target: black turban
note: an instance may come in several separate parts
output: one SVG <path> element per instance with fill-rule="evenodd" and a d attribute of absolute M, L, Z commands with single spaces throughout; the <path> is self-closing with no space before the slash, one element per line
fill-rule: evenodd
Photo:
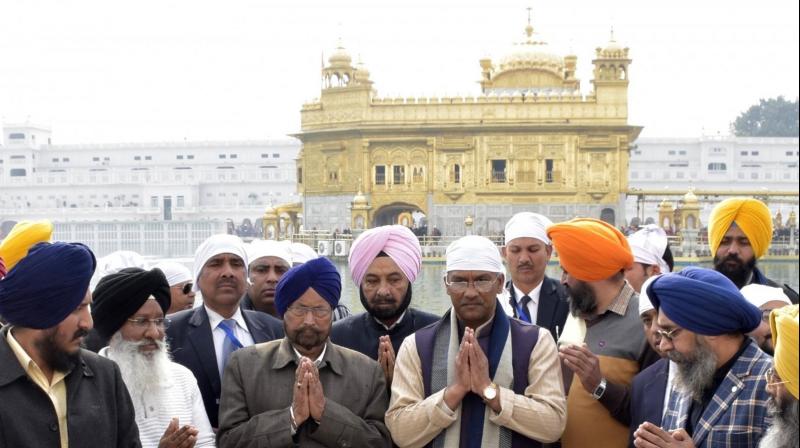
<path fill-rule="evenodd" d="M 165 313 L 169 309 L 171 301 L 170 288 L 165 276 L 161 270 L 153 269 L 148 271 L 134 267 L 123 269 L 116 273 L 105 276 L 99 282 L 93 293 L 92 316 L 94 320 L 94 328 L 101 337 L 108 339 L 122 327 L 126 321 L 140 309 L 152 295 Z"/>
<path fill-rule="evenodd" d="M 32 247 L 26 256 L 19 261 L 0 282 L 0 314 L 12 325 L 37 329 L 46 329 L 56 326 L 78 307 L 86 296 L 96 265 L 95 257 L 88 247 L 79 243 L 40 243 Z"/>

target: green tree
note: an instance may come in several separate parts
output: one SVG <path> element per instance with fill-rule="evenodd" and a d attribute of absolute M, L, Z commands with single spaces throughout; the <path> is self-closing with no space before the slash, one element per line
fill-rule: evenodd
<path fill-rule="evenodd" d="M 740 114 L 731 125 L 733 133 L 737 136 L 778 137 L 800 137 L 800 127 L 798 117 L 798 99 L 791 101 L 786 101 L 782 95 L 776 98 L 760 99 L 758 104 L 752 106 L 746 111 Z"/>

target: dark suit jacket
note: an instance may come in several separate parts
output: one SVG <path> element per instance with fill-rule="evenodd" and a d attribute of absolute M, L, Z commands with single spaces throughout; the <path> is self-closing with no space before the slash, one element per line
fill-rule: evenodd
<path fill-rule="evenodd" d="M 167 330 L 167 335 L 173 360 L 189 369 L 196 378 L 211 425 L 216 428 L 218 424 L 219 399 L 221 391 L 221 384 L 211 328 L 208 315 L 204 307 L 200 306 L 196 308 L 179 312 L 170 316 L 171 323 Z M 255 344 L 265 342 L 283 337 L 283 326 L 281 321 L 265 313 L 243 310 L 242 314 Z"/>
<path fill-rule="evenodd" d="M 542 284 L 538 306 L 536 324 L 538 326 L 549 330 L 555 341 L 563 330 L 565 322 L 569 313 L 569 304 L 566 291 L 558 281 L 545 276 Z M 516 301 L 515 291 L 510 280 L 506 286 L 510 294 L 510 300 Z M 511 306 L 514 311 L 513 317 L 518 318 L 516 306 L 511 301 Z M 558 335 L 555 328 L 558 327 Z"/>
<path fill-rule="evenodd" d="M 86 350 L 80 350 L 80 360 L 65 377 L 68 443 L 70 447 L 119 447 L 132 448 L 141 447 L 133 404 L 116 363 Z M 42 389 L 30 380 L 7 342 L 7 336 L 10 326 L 5 326 L 0 333 L 0 448 L 35 447 L 60 447 L 60 436 L 56 413 L 50 399 Z"/>
<path fill-rule="evenodd" d="M 631 417 L 630 428 L 631 434 L 630 447 L 634 447 L 632 434 L 643 422 L 649 422 L 659 426 L 661 425 L 664 407 L 664 397 L 667 387 L 669 363 L 668 359 L 662 358 L 635 376 L 632 383 L 630 406 L 630 413 Z"/>

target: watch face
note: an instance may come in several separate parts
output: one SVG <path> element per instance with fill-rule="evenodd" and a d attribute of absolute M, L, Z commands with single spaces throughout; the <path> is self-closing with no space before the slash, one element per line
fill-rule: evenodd
<path fill-rule="evenodd" d="M 486 400 L 492 400 L 495 398 L 497 394 L 497 390 L 495 386 L 491 385 L 490 385 L 483 390 L 483 395 Z"/>

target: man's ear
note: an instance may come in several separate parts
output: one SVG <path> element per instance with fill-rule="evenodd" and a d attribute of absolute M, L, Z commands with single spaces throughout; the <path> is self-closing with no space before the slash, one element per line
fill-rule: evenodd
<path fill-rule="evenodd" d="M 501 251 L 501 255 L 503 258 L 505 260 L 507 256 L 507 249 L 505 245 L 503 246 L 501 246 L 500 251 Z"/>

